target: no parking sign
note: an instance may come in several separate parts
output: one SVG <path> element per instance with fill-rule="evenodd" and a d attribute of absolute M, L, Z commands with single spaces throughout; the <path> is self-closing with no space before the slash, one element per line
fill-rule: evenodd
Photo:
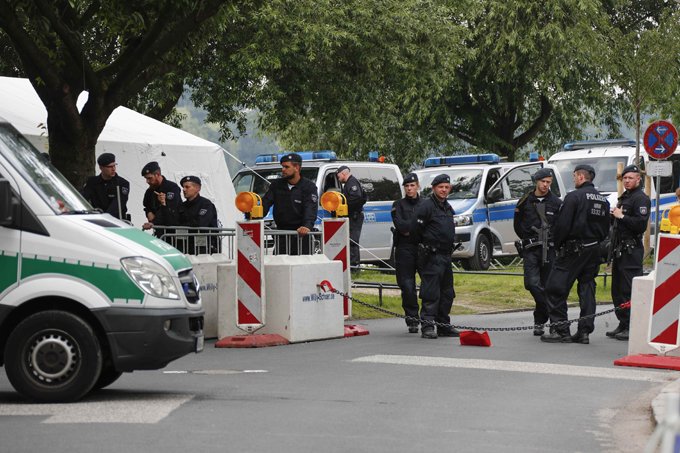
<path fill-rule="evenodd" d="M 676 129 L 670 122 L 661 120 L 653 123 L 646 129 L 643 142 L 645 149 L 649 156 L 655 159 L 666 159 L 674 153 L 678 143 L 678 134 Z"/>

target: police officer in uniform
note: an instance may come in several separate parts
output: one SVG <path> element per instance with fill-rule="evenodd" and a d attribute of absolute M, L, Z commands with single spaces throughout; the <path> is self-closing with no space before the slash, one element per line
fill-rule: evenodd
<path fill-rule="evenodd" d="M 549 169 L 541 168 L 534 174 L 532 178 L 536 184 L 535 188 L 520 199 L 515 209 L 514 218 L 514 231 L 520 239 L 524 268 L 524 288 L 530 292 L 535 302 L 534 319 L 534 336 L 540 336 L 544 334 L 543 324 L 549 320 L 547 296 L 545 292 L 545 286 L 554 258 L 554 248 L 551 237 L 551 230 L 562 202 L 560 198 L 553 194 L 550 190 L 553 179 L 552 173 Z"/>
<path fill-rule="evenodd" d="M 350 265 L 357 268 L 360 264 L 360 248 L 359 244 L 362 227 L 364 219 L 363 207 L 367 199 L 366 194 L 360 183 L 351 173 L 349 167 L 343 165 L 338 168 L 337 173 L 338 180 L 342 185 L 342 192 L 346 199 L 348 207 L 350 244 Z"/>
<path fill-rule="evenodd" d="M 559 323 L 568 319 L 567 310 L 567 299 L 574 282 L 578 279 L 578 288 L 580 307 L 580 318 L 595 314 L 596 307 L 595 292 L 595 279 L 598 273 L 601 260 L 601 256 L 599 244 L 607 238 L 609 230 L 609 204 L 606 197 L 597 191 L 592 182 L 595 176 L 595 170 L 589 165 L 581 164 L 576 166 L 573 174 L 575 190 L 566 195 L 554 225 L 553 234 L 555 246 L 558 252 L 546 284 L 549 306 L 549 315 L 551 324 Z M 590 318 L 579 320 L 577 333 L 571 337 L 569 325 L 551 326 L 551 332 L 540 337 L 543 342 L 589 344 L 589 335 L 594 329 L 594 318 Z"/>
<path fill-rule="evenodd" d="M 92 206 L 119 219 L 127 219 L 127 202 L 129 194 L 130 186 L 128 181 L 117 174 L 116 169 L 115 155 L 111 153 L 103 153 L 96 159 L 100 169 L 100 175 L 88 178 L 82 190 L 83 197 L 88 200 Z"/>
<path fill-rule="evenodd" d="M 391 210 L 391 214 L 394 225 L 393 229 L 393 243 L 395 247 L 394 257 L 396 270 L 396 280 L 401 290 L 402 306 L 405 314 L 409 333 L 418 333 L 419 327 L 419 311 L 416 287 L 416 278 L 418 247 L 418 240 L 415 228 L 415 216 L 417 207 L 420 202 L 418 176 L 414 173 L 410 173 L 402 180 L 405 191 L 405 197 L 394 202 Z"/>
<path fill-rule="evenodd" d="M 641 182 L 640 170 L 637 165 L 629 165 L 623 169 L 622 178 L 625 191 L 620 196 L 616 207 L 611 212 L 613 222 L 612 235 L 612 280 L 611 293 L 614 306 L 618 307 L 631 299 L 632 278 L 643 275 L 643 261 L 644 249 L 642 241 L 642 236 L 647 228 L 650 212 L 651 202 L 640 186 Z M 624 309 L 615 311 L 619 324 L 616 329 L 606 332 L 607 336 L 622 340 L 628 340 L 629 334 L 630 310 Z"/>
<path fill-rule="evenodd" d="M 171 226 L 178 225 L 179 221 L 178 214 L 179 205 L 181 204 L 180 189 L 176 183 L 169 181 L 161 174 L 161 170 L 158 162 L 152 161 L 145 165 L 141 172 L 149 187 L 145 192 L 143 200 L 143 204 L 147 222 L 141 227 L 145 230 L 154 228 L 154 235 L 160 238 L 165 234 L 170 234 L 175 233 L 173 229 L 158 228 L 157 225 Z M 165 237 L 166 242 L 173 243 L 172 237 Z"/>
<path fill-rule="evenodd" d="M 451 187 L 450 178 L 447 174 L 440 174 L 432 180 L 432 194 L 421 202 L 416 209 L 417 229 L 419 238 L 418 267 L 421 279 L 420 297 L 422 301 L 421 316 L 421 334 L 423 338 L 433 339 L 439 336 L 454 337 L 460 335 L 454 327 L 438 327 L 435 332 L 435 323 L 450 324 L 450 312 L 455 295 L 451 259 L 454 246 L 455 235 L 454 212 L 447 200 Z"/>
<path fill-rule="evenodd" d="M 301 250 L 298 251 L 298 237 L 304 238 L 313 229 L 316 221 L 318 209 L 318 190 L 315 184 L 309 179 L 302 177 L 301 173 L 302 157 L 296 153 L 288 153 L 279 160 L 282 167 L 282 177 L 272 181 L 262 200 L 264 216 L 268 213 L 271 207 L 274 207 L 273 216 L 277 229 L 284 230 L 297 231 L 297 236 L 289 241 L 282 237 L 276 244 L 276 253 L 293 255 L 302 254 L 307 254 L 311 253 L 310 241 L 304 239 L 301 244 Z"/>
<path fill-rule="evenodd" d="M 180 181 L 185 201 L 179 206 L 179 225 L 190 227 L 201 227 L 218 228 L 218 223 L 217 214 L 215 205 L 208 199 L 200 195 L 201 185 L 201 180 L 196 176 L 185 176 Z M 207 253 L 213 253 L 217 252 L 217 237 L 208 235 L 204 236 L 200 235 L 201 230 L 192 230 L 193 235 L 189 236 L 188 247 L 188 253 L 194 254 Z"/>

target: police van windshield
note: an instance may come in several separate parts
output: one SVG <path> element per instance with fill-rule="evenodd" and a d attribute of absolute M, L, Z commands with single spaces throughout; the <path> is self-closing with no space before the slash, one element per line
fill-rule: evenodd
<path fill-rule="evenodd" d="M 423 174 L 419 177 L 422 190 L 422 196 L 428 196 L 432 193 L 431 184 L 433 179 L 440 174 L 445 173 L 450 176 L 451 184 L 451 191 L 448 197 L 449 200 L 462 199 L 475 199 L 478 197 L 481 184 L 483 171 L 479 169 L 445 168 Z"/>
<path fill-rule="evenodd" d="M 56 213 L 62 214 L 92 212 L 92 208 L 72 186 L 58 170 L 49 162 L 49 158 L 41 153 L 12 127 L 7 124 L 0 123 L 0 154 L 7 159 Z"/>
<path fill-rule="evenodd" d="M 256 168 L 255 171 L 249 171 L 239 172 L 234 178 L 233 183 L 237 194 L 246 191 L 254 192 L 262 197 L 268 189 L 270 182 L 281 177 L 281 167 L 275 168 L 264 168 L 260 169 Z M 309 179 L 314 182 L 316 182 L 319 169 L 314 167 L 305 168 L 304 165 L 301 170 L 302 177 Z"/>
<path fill-rule="evenodd" d="M 617 157 L 585 158 L 549 161 L 549 163 L 556 166 L 567 192 L 574 190 L 573 171 L 576 166 L 582 164 L 587 164 L 594 168 L 596 175 L 593 184 L 598 191 L 609 193 L 613 192 L 617 192 L 617 182 L 616 175 L 618 162 L 622 162 L 624 166 L 628 164 L 627 157 L 623 156 Z"/>

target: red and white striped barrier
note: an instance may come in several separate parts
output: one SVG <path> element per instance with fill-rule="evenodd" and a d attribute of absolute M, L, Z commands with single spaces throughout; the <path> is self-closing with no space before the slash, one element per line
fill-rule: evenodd
<path fill-rule="evenodd" d="M 680 343 L 678 336 L 680 315 L 680 271 L 679 267 L 680 261 L 680 236 L 660 234 L 655 269 L 656 269 L 654 291 L 649 327 L 648 341 L 650 346 L 663 354 L 678 347 Z"/>
<path fill-rule="evenodd" d="M 341 261 L 343 266 L 343 288 L 342 290 L 345 295 L 343 302 L 343 314 L 345 319 L 351 318 L 351 305 L 347 296 L 351 296 L 351 287 L 349 261 L 349 220 L 346 218 L 328 218 L 323 220 L 323 247 L 324 255 L 330 260 L 336 261 Z"/>
<path fill-rule="evenodd" d="M 260 221 L 243 221 L 236 224 L 237 262 L 237 304 L 236 323 L 238 328 L 247 332 L 254 332 L 265 325 L 265 306 L 264 263 L 264 251 L 262 245 L 264 238 L 264 223 Z"/>

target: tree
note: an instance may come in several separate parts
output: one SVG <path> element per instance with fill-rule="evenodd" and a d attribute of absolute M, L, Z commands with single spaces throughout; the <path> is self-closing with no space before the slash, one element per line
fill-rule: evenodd
<path fill-rule="evenodd" d="M 159 109 L 169 109 L 161 105 L 164 100 L 173 108 L 180 94 L 163 88 L 165 82 L 177 89 L 175 75 L 188 72 L 194 54 L 204 49 L 209 37 L 220 31 L 225 17 L 237 7 L 224 0 L 170 0 L 162 2 L 150 0 L 111 0 L 104 2 L 93 0 L 0 0 L 0 28 L 8 39 L 20 60 L 19 70 L 28 77 L 46 108 L 51 160 L 77 188 L 94 172 L 94 147 L 106 121 L 116 107 L 139 101 L 139 96 L 154 90 L 165 95 L 155 97 Z M 80 112 L 77 106 L 78 96 L 88 90 L 88 98 Z M 251 2 L 239 2 L 247 8 Z M 5 59 L 3 69 L 10 67 Z"/>

